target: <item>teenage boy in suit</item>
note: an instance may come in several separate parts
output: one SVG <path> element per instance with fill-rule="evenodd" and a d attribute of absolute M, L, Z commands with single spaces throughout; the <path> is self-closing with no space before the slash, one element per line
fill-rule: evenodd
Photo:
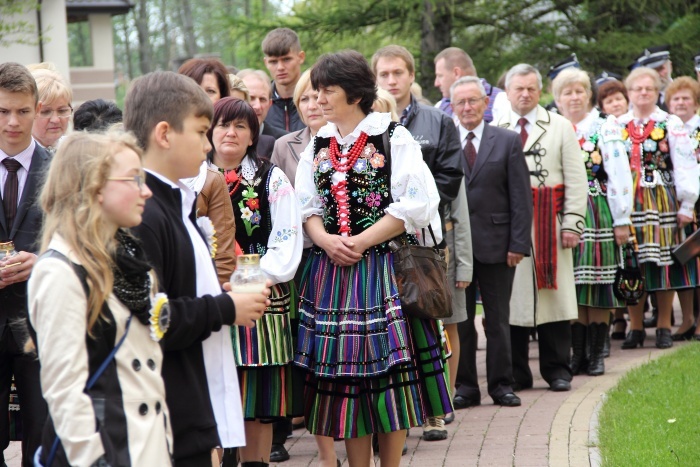
<path fill-rule="evenodd" d="M 49 154 L 33 139 L 31 133 L 34 120 L 41 106 L 35 81 L 29 71 L 22 65 L 10 62 L 0 65 L 0 187 L 2 198 L 0 206 L 0 242 L 13 241 L 18 254 L 5 262 L 0 254 L 0 415 L 0 450 L 4 451 L 9 446 L 9 427 L 8 408 L 11 379 L 14 373 L 18 394 L 21 400 L 22 440 L 22 466 L 33 466 L 34 453 L 41 443 L 41 435 L 48 413 L 46 404 L 42 397 L 39 376 L 39 363 L 35 355 L 24 353 L 24 345 L 28 337 L 23 326 L 13 325 L 27 318 L 26 282 L 36 261 L 36 253 L 42 225 L 42 215 L 38 200 L 44 172 L 49 166 Z M 0 465 L 5 465 L 3 456 L 0 452 Z"/>

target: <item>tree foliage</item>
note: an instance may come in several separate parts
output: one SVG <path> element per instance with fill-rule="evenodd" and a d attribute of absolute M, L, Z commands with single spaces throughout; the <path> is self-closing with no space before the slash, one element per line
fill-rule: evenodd
<path fill-rule="evenodd" d="M 467 51 L 472 57 L 480 75 L 493 83 L 512 65 L 523 62 L 531 63 L 545 74 L 553 64 L 575 51 L 584 69 L 596 74 L 604 70 L 625 74 L 627 65 L 637 57 L 644 47 L 662 44 L 671 45 L 675 75 L 690 74 L 692 70 L 691 56 L 700 48 L 700 3 L 691 0 L 317 0 L 137 0 L 145 5 L 148 34 L 139 40 L 134 14 L 115 20 L 115 42 L 118 63 L 133 70 L 130 76 L 152 69 L 175 69 L 183 59 L 195 54 L 211 54 L 219 56 L 225 63 L 239 67 L 263 68 L 261 42 L 268 30 L 282 26 L 290 27 L 299 33 L 309 66 L 320 54 L 347 48 L 357 49 L 368 58 L 380 47 L 393 43 L 406 46 L 416 57 L 417 79 L 429 98 L 438 98 L 433 82 L 433 56 L 444 47 L 457 46 Z M 144 45 L 152 55 L 147 66 L 136 57 Z"/>
<path fill-rule="evenodd" d="M 22 14 L 37 10 L 37 0 L 0 0 L 0 47 L 9 47 L 12 43 L 29 44 L 34 44 L 38 41 L 36 27 L 31 23 L 21 18 Z"/>

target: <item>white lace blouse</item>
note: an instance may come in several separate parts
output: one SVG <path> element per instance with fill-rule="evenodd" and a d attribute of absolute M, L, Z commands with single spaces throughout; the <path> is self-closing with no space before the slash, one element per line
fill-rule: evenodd
<path fill-rule="evenodd" d="M 437 218 L 437 227 L 436 236 L 441 234 L 437 212 L 440 199 L 433 177 L 423 159 L 420 147 L 409 132 L 403 126 L 397 126 L 391 138 L 391 165 L 390 188 L 393 201 L 384 212 L 403 221 L 407 233 L 414 234 L 420 229 L 427 227 L 433 220 Z M 301 207 L 303 223 L 312 215 L 323 216 L 322 203 L 315 185 L 313 171 L 313 139 L 302 154 L 297 171 L 295 186 Z M 363 131 L 369 136 L 380 135 L 386 131 L 391 121 L 390 114 L 372 112 L 361 121 L 352 133 L 342 138 L 335 124 L 329 123 L 320 129 L 316 136 L 324 138 L 335 137 L 339 145 L 344 148 L 342 153 L 347 153 L 348 149 L 358 138 Z M 334 184 L 344 180 L 347 174 L 335 171 L 331 178 Z M 432 223 L 435 231 L 435 222 Z"/>

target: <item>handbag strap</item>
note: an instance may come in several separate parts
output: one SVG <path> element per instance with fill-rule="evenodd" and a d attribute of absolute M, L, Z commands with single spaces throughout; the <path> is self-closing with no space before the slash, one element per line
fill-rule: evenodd
<path fill-rule="evenodd" d="M 120 339 L 108 355 L 95 372 L 89 379 L 85 386 L 85 392 L 91 389 L 99 378 L 104 372 L 115 357 L 117 352 L 125 340 L 127 336 L 133 316 L 131 313 L 127 320 L 124 333 Z M 47 250 L 41 257 L 50 257 L 60 259 L 71 265 L 81 281 L 86 297 L 89 293 L 89 288 L 86 277 L 86 272 L 84 268 L 71 261 L 63 254 L 55 250 Z M 55 458 L 60 442 L 58 435 L 56 435 L 48 455 L 46 463 L 46 467 L 51 467 Z"/>
<path fill-rule="evenodd" d="M 619 246 L 620 252 L 620 265 L 619 265 L 621 269 L 638 268 L 638 259 L 632 243 L 628 243 Z"/>
<path fill-rule="evenodd" d="M 434 232 L 432 228 L 431 224 L 428 224 L 428 229 L 430 234 L 433 241 L 433 248 L 438 250 L 438 246 Z M 422 229 L 422 233 L 425 243 L 425 228 Z"/>

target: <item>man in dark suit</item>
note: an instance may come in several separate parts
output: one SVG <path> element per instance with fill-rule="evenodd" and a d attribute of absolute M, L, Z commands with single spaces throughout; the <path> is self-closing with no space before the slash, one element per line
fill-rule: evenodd
<path fill-rule="evenodd" d="M 25 67 L 16 63 L 0 64 L 0 186 L 2 197 L 0 208 L 0 242 L 12 241 L 18 254 L 8 259 L 0 259 L 0 450 L 4 451 L 9 446 L 9 430 L 8 407 L 11 379 L 14 374 L 21 405 L 22 435 L 22 466 L 33 466 L 33 456 L 41 441 L 41 433 L 47 417 L 47 407 L 42 397 L 39 376 L 39 364 L 35 355 L 25 353 L 24 348 L 28 338 L 26 282 L 36 261 L 42 220 L 38 199 L 44 172 L 48 168 L 49 156 L 32 138 L 31 133 L 34 119 L 41 106 L 38 101 L 38 91 L 33 77 Z M 0 463 L 5 464 L 0 456 Z"/>
<path fill-rule="evenodd" d="M 510 309 L 509 304 L 516 265 L 530 252 L 533 209 L 528 169 L 523 156 L 521 141 L 515 132 L 488 125 L 483 118 L 489 102 L 482 81 L 476 77 L 462 77 L 451 86 L 451 101 L 454 113 L 460 120 L 459 132 L 464 152 L 463 160 L 472 234 L 474 262 L 473 281 L 467 289 L 467 321 L 458 324 L 461 352 L 454 405 L 457 409 L 481 404 L 476 369 L 477 334 L 474 327 L 477 286 L 480 290 L 484 308 L 487 345 L 487 371 L 488 391 L 495 404 L 512 407 L 521 405 L 520 399 L 513 393 L 509 319 Z"/>

